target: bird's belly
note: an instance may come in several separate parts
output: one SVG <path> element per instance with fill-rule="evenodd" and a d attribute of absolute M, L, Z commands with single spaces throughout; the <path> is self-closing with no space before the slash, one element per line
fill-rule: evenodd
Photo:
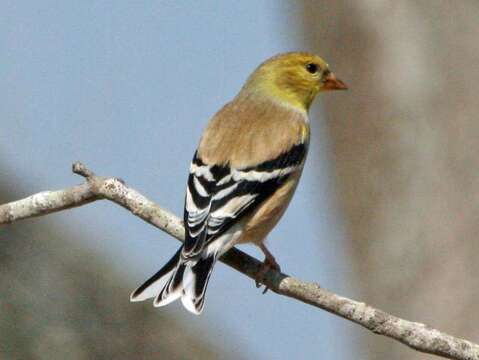
<path fill-rule="evenodd" d="M 237 241 L 237 243 L 252 243 L 259 244 L 263 242 L 268 234 L 278 222 L 284 213 L 288 205 L 295 190 L 300 174 L 300 170 L 298 173 L 290 177 L 271 197 L 266 200 L 250 215 L 244 219 L 244 224 L 243 233 Z"/>

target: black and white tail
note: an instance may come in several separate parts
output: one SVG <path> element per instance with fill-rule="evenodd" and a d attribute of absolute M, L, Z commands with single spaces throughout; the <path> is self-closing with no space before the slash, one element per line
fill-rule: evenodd
<path fill-rule="evenodd" d="M 180 248 L 173 257 L 155 274 L 131 294 L 130 300 L 134 302 L 141 301 L 154 297 L 154 306 L 164 306 L 180 298 L 186 309 L 197 315 L 201 314 L 203 308 L 206 290 L 212 270 L 217 258 L 216 253 L 206 253 L 196 260 L 182 259 L 181 254 L 183 247 Z"/>

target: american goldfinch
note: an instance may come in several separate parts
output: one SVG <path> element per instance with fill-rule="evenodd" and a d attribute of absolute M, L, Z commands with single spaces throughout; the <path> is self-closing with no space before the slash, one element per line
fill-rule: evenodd
<path fill-rule="evenodd" d="M 140 301 L 154 297 L 154 306 L 164 306 L 180 298 L 186 309 L 195 314 L 201 314 L 204 305 L 205 293 L 213 267 L 218 258 L 236 244 L 252 243 L 258 246 L 265 255 L 262 272 L 258 276 L 259 282 L 268 268 L 280 269 L 278 265 L 264 243 L 265 238 L 284 213 L 293 194 L 301 174 L 308 148 L 310 129 L 308 121 L 308 110 L 318 91 L 346 89 L 345 84 L 330 71 L 327 63 L 317 56 L 299 51 L 277 55 L 262 63 L 250 76 L 236 97 L 217 112 L 209 122 L 202 136 L 190 166 L 184 209 L 185 242 L 166 265 L 131 294 L 131 301 Z"/>

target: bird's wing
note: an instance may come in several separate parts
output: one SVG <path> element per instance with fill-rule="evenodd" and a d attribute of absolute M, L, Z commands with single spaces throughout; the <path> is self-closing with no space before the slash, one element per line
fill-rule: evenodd
<path fill-rule="evenodd" d="M 292 174 L 302 166 L 306 153 L 306 144 L 302 143 L 293 146 L 274 159 L 249 167 L 238 169 L 227 166 L 209 165 L 204 164 L 196 153 L 192 162 L 186 192 L 184 219 L 186 234 L 185 242 L 182 255 L 185 259 L 194 257 L 201 253 L 205 247 L 213 242 L 243 216 L 255 209 L 266 199 L 274 193 L 288 178 Z"/>

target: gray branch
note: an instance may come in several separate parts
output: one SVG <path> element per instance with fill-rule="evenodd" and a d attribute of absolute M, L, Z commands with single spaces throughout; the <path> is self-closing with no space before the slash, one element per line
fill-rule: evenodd
<path fill-rule="evenodd" d="M 363 303 L 337 295 L 312 283 L 307 283 L 271 269 L 265 276 L 263 283 L 274 292 L 303 302 L 322 309 L 356 323 L 375 333 L 392 338 L 416 350 L 452 359 L 471 360 L 479 360 L 479 345 L 444 333 L 420 323 L 412 322 L 396 317 Z M 184 241 L 184 229 L 182 221 L 174 215 L 160 207 L 135 190 L 125 185 L 122 180 L 115 178 L 106 178 L 97 176 L 80 163 L 74 163 L 73 172 L 86 178 L 86 183 L 62 190 L 41 192 L 20 200 L 5 204 L 0 206 L 0 225 L 80 206 L 97 200 L 106 199 L 117 203 L 145 221 L 164 231 L 180 241 Z M 261 262 L 241 251 L 234 248 L 221 257 L 221 261 L 253 279 L 260 268 Z"/>

